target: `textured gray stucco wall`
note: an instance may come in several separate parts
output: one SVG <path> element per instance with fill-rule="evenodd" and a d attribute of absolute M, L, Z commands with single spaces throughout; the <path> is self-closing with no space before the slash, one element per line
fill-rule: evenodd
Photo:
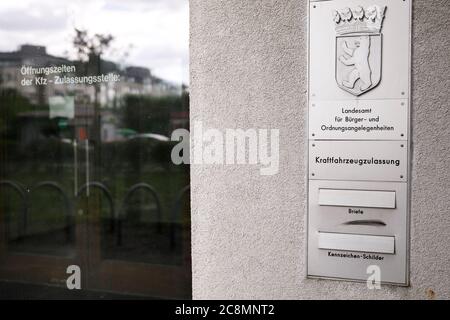
<path fill-rule="evenodd" d="M 434 291 L 436 298 L 450 298 L 450 136 L 449 121 L 450 23 L 449 18 L 450 2 L 446 0 L 415 0 L 413 4 L 412 137 L 411 251 L 410 288 L 384 286 L 379 290 L 368 290 L 364 283 L 306 279 L 306 181 L 307 21 L 307 0 L 250 0 L 191 0 L 191 52 L 191 122 L 202 121 L 204 128 L 280 128 L 280 169 L 276 176 L 260 176 L 258 167 L 246 165 L 234 166 L 195 165 L 191 166 L 193 295 L 194 299 L 258 299 L 308 299 L 312 298 L 343 299 L 366 299 L 429 298 Z"/>

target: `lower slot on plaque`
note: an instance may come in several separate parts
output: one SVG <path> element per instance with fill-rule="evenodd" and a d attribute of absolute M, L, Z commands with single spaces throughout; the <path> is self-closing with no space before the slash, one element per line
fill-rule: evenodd
<path fill-rule="evenodd" d="M 319 249 L 337 250 L 350 251 L 367 252 L 391 254 L 395 254 L 395 236 L 364 235 L 358 234 L 333 233 L 327 232 L 319 232 L 318 239 L 318 245 Z"/>

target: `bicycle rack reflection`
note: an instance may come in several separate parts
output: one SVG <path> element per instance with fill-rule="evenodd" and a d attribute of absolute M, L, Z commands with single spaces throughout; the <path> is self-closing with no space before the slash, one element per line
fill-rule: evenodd
<path fill-rule="evenodd" d="M 100 182 L 90 182 L 85 184 L 79 188 L 75 196 L 71 199 L 61 186 L 57 182 L 51 181 L 42 181 L 30 188 L 11 180 L 0 180 L 0 188 L 9 187 L 18 194 L 21 200 L 20 211 L 21 212 L 20 219 L 17 224 L 17 232 L 20 237 L 26 237 L 28 227 L 31 195 L 44 188 L 50 188 L 56 190 L 61 197 L 64 205 L 64 214 L 66 221 L 65 232 L 66 243 L 70 242 L 74 233 L 75 221 L 74 206 L 78 199 L 83 195 L 84 191 L 88 194 L 89 189 L 99 189 L 106 197 L 108 201 L 110 222 L 109 229 L 112 233 L 116 232 L 115 240 L 117 247 L 123 244 L 123 222 L 127 216 L 126 207 L 127 203 L 135 192 L 139 190 L 143 190 L 150 194 L 156 206 L 157 232 L 161 232 L 161 225 L 162 211 L 160 198 L 156 190 L 150 185 L 146 183 L 138 183 L 131 186 L 126 192 L 117 212 L 113 197 L 107 186 Z M 182 200 L 189 194 L 190 186 L 186 186 L 177 193 L 170 211 L 169 243 L 172 250 L 176 248 L 176 223 L 178 218 L 181 219 L 180 215 L 182 210 Z M 6 231 L 9 236 L 11 229 L 11 222 L 10 215 L 6 214 Z"/>

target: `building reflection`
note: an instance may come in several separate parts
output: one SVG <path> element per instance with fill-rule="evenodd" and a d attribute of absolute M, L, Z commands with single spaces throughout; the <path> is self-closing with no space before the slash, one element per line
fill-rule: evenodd
<path fill-rule="evenodd" d="M 80 265 L 82 270 L 87 270 L 83 279 L 88 289 L 157 297 L 190 298 L 190 257 L 189 166 L 176 166 L 171 162 L 170 153 L 175 142 L 170 141 L 170 133 L 176 128 L 189 128 L 189 95 L 187 86 L 173 84 L 153 75 L 149 69 L 141 66 L 122 67 L 118 63 L 101 59 L 100 55 L 91 57 L 87 61 L 67 59 L 49 54 L 43 46 L 23 45 L 15 52 L 0 52 L 0 176 L 2 192 L 0 198 L 0 280 L 64 286 L 65 268 L 71 264 Z M 120 81 L 95 84 L 56 84 L 49 75 L 23 74 L 20 69 L 24 66 L 39 68 L 58 67 L 63 65 L 75 67 L 73 72 L 66 72 L 64 76 L 80 76 L 106 74 L 120 75 Z M 45 85 L 35 81 L 40 76 L 47 78 Z"/>

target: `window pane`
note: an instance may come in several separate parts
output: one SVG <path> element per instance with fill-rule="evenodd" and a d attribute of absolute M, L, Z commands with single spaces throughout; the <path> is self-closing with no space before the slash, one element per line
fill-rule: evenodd
<path fill-rule="evenodd" d="M 171 159 L 171 150 L 179 141 L 170 141 L 174 129 L 189 128 L 188 29 L 188 0 L 84 1 L 43 0 L 38 2 L 5 0 L 0 5 L 0 58 L 0 288 L 3 297 L 30 298 L 90 298 L 134 296 L 146 297 L 191 298 L 189 171 L 188 164 L 175 165 Z M 69 266 L 79 267 L 81 290 L 68 290 L 66 280 L 72 273 L 66 271 Z"/>

